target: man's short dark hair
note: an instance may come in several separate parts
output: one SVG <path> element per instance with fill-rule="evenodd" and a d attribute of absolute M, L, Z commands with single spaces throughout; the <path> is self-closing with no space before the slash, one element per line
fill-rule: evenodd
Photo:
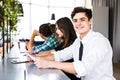
<path fill-rule="evenodd" d="M 48 37 L 53 34 L 52 33 L 51 29 L 49 25 L 49 23 L 44 24 L 40 25 L 39 29 L 39 33 L 46 37 Z"/>
<path fill-rule="evenodd" d="M 88 9 L 84 7 L 75 7 L 72 12 L 71 17 L 73 20 L 73 16 L 74 17 L 76 13 L 81 13 L 81 12 L 85 13 L 89 20 L 92 18 L 92 10 L 90 9 Z"/>

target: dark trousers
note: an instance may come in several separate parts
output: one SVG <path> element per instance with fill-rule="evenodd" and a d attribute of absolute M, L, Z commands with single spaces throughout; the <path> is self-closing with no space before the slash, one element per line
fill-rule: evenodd
<path fill-rule="evenodd" d="M 80 80 L 82 79 L 78 78 L 73 74 L 67 73 L 63 71 L 70 79 L 71 80 Z"/>

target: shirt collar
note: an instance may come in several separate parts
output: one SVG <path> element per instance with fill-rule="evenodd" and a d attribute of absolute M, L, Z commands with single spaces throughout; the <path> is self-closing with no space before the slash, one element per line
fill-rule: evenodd
<path fill-rule="evenodd" d="M 80 39 L 82 41 L 83 45 L 90 40 L 91 37 L 90 37 L 93 31 L 92 32 L 92 28 L 82 40 Z"/>

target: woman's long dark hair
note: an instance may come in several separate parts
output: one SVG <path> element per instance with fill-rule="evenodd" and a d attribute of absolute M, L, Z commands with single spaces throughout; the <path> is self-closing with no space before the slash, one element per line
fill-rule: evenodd
<path fill-rule="evenodd" d="M 58 25 L 58 27 L 63 34 L 63 37 L 62 37 L 64 41 L 64 43 L 62 47 L 63 48 L 70 46 L 74 41 L 76 38 L 77 37 L 72 23 L 70 19 L 67 17 L 62 17 L 64 18 L 60 18 L 60 19 L 56 21 L 56 25 Z"/>

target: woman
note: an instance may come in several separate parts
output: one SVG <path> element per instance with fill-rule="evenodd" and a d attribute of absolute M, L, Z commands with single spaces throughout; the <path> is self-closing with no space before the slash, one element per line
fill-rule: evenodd
<path fill-rule="evenodd" d="M 73 27 L 73 25 L 70 19 L 66 17 L 62 17 L 64 18 L 60 18 L 60 19 L 56 21 L 56 32 L 60 38 L 61 37 L 64 41 L 62 47 L 62 49 L 68 47 L 69 46 L 73 43 L 76 38 L 77 37 Z"/>
<path fill-rule="evenodd" d="M 58 19 L 55 24 L 56 26 L 56 33 L 58 36 L 58 37 L 62 38 L 63 42 L 62 44 L 53 50 L 52 50 L 41 52 L 38 54 L 35 55 L 37 56 L 41 56 L 48 55 L 48 54 L 53 52 L 54 51 L 61 50 L 71 45 L 77 37 L 76 34 L 75 29 L 74 31 L 73 25 L 71 21 L 68 17 L 65 17 Z"/>

